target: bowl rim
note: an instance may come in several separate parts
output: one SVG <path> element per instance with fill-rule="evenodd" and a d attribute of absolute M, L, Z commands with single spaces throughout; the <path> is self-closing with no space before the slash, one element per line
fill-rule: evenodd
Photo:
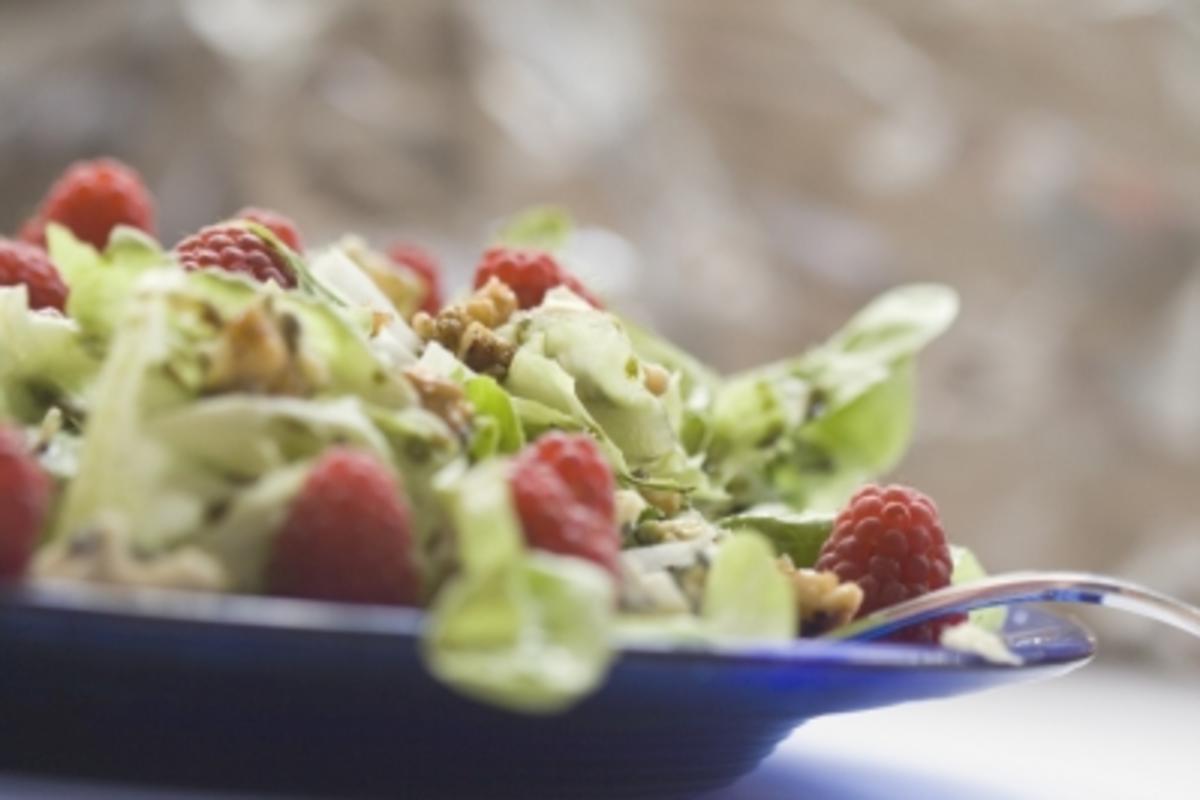
<path fill-rule="evenodd" d="M 420 641 L 427 614 L 421 609 L 387 606 L 350 604 L 291 598 L 43 580 L 0 587 L 0 614 L 14 610 L 67 616 L 198 627 L 207 630 L 268 631 L 288 635 L 391 637 Z M 1014 671 L 1087 662 L 1096 654 L 1096 638 L 1079 620 L 1030 606 L 1012 608 L 1002 636 L 1024 662 L 1018 665 L 994 663 L 977 654 L 929 645 L 812 639 L 798 639 L 785 643 L 691 643 L 638 641 L 618 643 L 618 657 L 692 662 L 703 661 L 821 666 L 886 670 L 900 669 L 985 670 Z"/>

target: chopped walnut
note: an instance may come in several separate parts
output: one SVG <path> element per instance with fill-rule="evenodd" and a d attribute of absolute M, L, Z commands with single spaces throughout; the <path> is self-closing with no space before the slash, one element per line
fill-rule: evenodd
<path fill-rule="evenodd" d="M 304 396 L 311 393 L 324 381 L 318 365 L 304 354 L 300 345 L 301 330 L 299 321 L 290 314 L 276 312 L 269 298 L 250 307 L 223 326 L 214 349 L 210 352 L 203 387 L 208 392 L 231 391 Z"/>
<path fill-rule="evenodd" d="M 517 309 L 517 300 L 511 289 L 493 277 L 464 302 L 444 307 L 435 317 L 420 311 L 412 319 L 412 328 L 423 341 L 438 341 L 474 371 L 502 378 L 515 353 L 515 346 L 495 333 L 494 329 L 506 323 Z"/>
<path fill-rule="evenodd" d="M 780 569 L 791 581 L 796 599 L 801 636 L 808 637 L 820 635 L 849 622 L 853 619 L 863 600 L 862 590 L 853 582 L 840 582 L 838 576 L 832 572 L 795 568 L 790 558 L 785 555 L 779 559 Z"/>
<path fill-rule="evenodd" d="M 32 569 L 35 578 L 51 580 L 62 579 L 124 585 L 204 591 L 222 591 L 228 589 L 228 576 L 218 561 L 196 547 L 185 546 L 169 552 L 149 557 L 139 556 L 129 543 L 122 527 L 107 521 L 84 529 L 45 548 L 38 556 Z"/>
<path fill-rule="evenodd" d="M 462 387 L 452 381 L 441 378 L 419 367 L 413 367 L 404 372 L 415 389 L 423 407 L 443 420 L 456 432 L 464 434 L 470 429 L 471 409 Z"/>

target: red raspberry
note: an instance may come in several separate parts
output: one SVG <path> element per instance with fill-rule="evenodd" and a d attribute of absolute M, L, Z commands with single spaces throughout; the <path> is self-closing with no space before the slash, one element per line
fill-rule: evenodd
<path fill-rule="evenodd" d="M 883 488 L 870 484 L 859 490 L 836 519 L 834 530 L 821 549 L 816 565 L 817 570 L 834 572 L 842 580 L 858 583 L 864 595 L 860 616 L 949 585 L 953 564 L 946 538 L 933 501 L 915 489 L 894 485 Z M 942 629 L 966 619 L 960 614 L 941 618 L 901 631 L 893 639 L 914 642 L 937 643 Z"/>
<path fill-rule="evenodd" d="M 420 577 L 414 561 L 414 546 L 408 504 L 402 489 L 386 466 L 373 456 L 345 448 L 333 448 L 318 460 L 291 506 L 275 543 L 267 574 L 267 586 L 273 594 L 336 601 L 414 606 L 420 603 Z"/>
<path fill-rule="evenodd" d="M 419 246 L 407 243 L 396 243 L 386 253 L 392 261 L 410 270 L 420 277 L 427 289 L 420 309 L 434 316 L 441 308 L 443 301 L 443 292 L 440 266 L 434 256 Z"/>
<path fill-rule="evenodd" d="M 115 159 L 102 158 L 97 160 L 76 162 L 53 184 L 35 215 L 23 226 L 20 236 L 24 241 L 41 246 L 45 244 L 45 227 L 48 222 L 56 222 L 66 227 L 78 238 L 98 248 L 104 248 L 113 229 L 121 223 L 153 234 L 155 215 L 152 195 L 136 171 Z"/>
<path fill-rule="evenodd" d="M 38 463 L 30 454 L 19 431 L 11 428 L 0 428 L 0 580 L 10 580 L 21 576 L 30 560 L 48 514 L 51 496 L 51 482 Z"/>
<path fill-rule="evenodd" d="M 615 484 L 612 472 L 595 442 L 586 435 L 554 432 L 542 437 L 516 457 L 511 476 L 511 484 L 516 508 L 527 540 L 531 546 L 555 553 L 589 559 L 617 576 L 620 537 L 616 522 L 614 494 Z"/>
<path fill-rule="evenodd" d="M 175 252 L 182 266 L 188 271 L 206 268 L 218 268 L 251 276 L 264 283 L 272 280 L 286 288 L 294 288 L 297 282 L 291 266 L 283 254 L 263 238 L 235 222 L 209 226 L 186 238 L 176 245 Z"/>
<path fill-rule="evenodd" d="M 27 287 L 30 309 L 52 308 L 64 312 L 68 293 L 68 289 L 55 266 L 44 251 L 30 244 L 0 238 L 0 286 L 23 285 Z"/>
<path fill-rule="evenodd" d="M 557 286 L 564 285 L 595 307 L 602 308 L 600 301 L 573 275 L 564 268 L 551 253 L 536 249 L 495 246 L 486 250 L 476 269 L 474 284 L 475 288 L 481 288 L 492 277 L 496 277 L 511 288 L 517 296 L 519 307 L 525 310 L 540 305 L 548 291 Z"/>
<path fill-rule="evenodd" d="M 251 221 L 260 224 L 270 230 L 282 242 L 294 251 L 298 253 L 303 251 L 302 238 L 294 221 L 281 213 L 268 209 L 256 207 L 246 207 L 237 213 L 232 219 Z"/>

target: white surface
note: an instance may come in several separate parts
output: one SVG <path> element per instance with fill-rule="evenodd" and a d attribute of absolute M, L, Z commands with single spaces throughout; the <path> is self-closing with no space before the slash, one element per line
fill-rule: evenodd
<path fill-rule="evenodd" d="M 996 800 L 1071 800 L 1200 799 L 1200 671 L 1170 674 L 1095 663 L 1064 677 L 1031 685 L 1001 688 L 981 694 L 819 719 L 797 730 L 758 771 L 726 790 L 707 796 L 706 800 L 762 800 L 778 798 L 864 799 L 901 798 Z"/>

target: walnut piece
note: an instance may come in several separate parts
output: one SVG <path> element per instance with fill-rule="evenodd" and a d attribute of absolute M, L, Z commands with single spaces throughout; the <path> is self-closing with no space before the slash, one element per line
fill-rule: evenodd
<path fill-rule="evenodd" d="M 140 556 L 130 544 L 124 528 L 114 520 L 104 520 L 49 545 L 38 554 L 32 569 L 33 577 L 43 580 L 64 580 L 201 591 L 224 591 L 228 589 L 228 576 L 218 561 L 210 555 L 193 546 L 183 546 L 171 551 L 149 557 Z"/>
<path fill-rule="evenodd" d="M 462 387 L 452 381 L 437 376 L 419 367 L 414 367 L 405 371 L 405 375 L 413 386 L 423 407 L 443 420 L 457 433 L 464 434 L 469 430 L 472 412 Z"/>
<path fill-rule="evenodd" d="M 304 396 L 312 393 L 323 381 L 318 365 L 304 354 L 301 347 L 301 329 L 299 321 L 289 314 L 276 312 L 269 298 L 253 305 L 223 325 L 214 348 L 210 353 L 203 386 L 205 391 L 214 393 L 230 391 Z"/>
<path fill-rule="evenodd" d="M 800 632 L 803 637 L 818 636 L 852 620 L 860 607 L 863 599 L 862 589 L 852 582 L 840 582 L 836 573 L 802 568 L 795 568 L 790 558 L 785 555 L 778 560 L 781 571 L 790 579 L 796 600 Z"/>
<path fill-rule="evenodd" d="M 517 309 L 517 298 L 508 286 L 494 277 L 465 301 L 445 307 L 434 316 L 418 311 L 412 318 L 412 328 L 423 341 L 436 341 L 451 352 L 473 370 L 499 378 L 503 377 L 515 353 L 515 346 L 496 334 L 494 330 L 508 321 Z"/>

